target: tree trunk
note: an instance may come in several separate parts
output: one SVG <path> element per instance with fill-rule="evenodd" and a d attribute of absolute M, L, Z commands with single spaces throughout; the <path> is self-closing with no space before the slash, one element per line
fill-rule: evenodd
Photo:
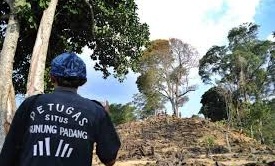
<path fill-rule="evenodd" d="M 15 96 L 15 92 L 14 89 L 13 84 L 10 84 L 9 89 L 8 95 L 8 99 L 7 106 L 8 110 L 6 119 L 7 123 L 11 124 L 12 120 L 16 110 Z"/>
<path fill-rule="evenodd" d="M 173 115 L 177 117 L 178 117 L 178 111 L 176 105 L 176 103 L 174 99 L 172 99 L 171 102 L 172 109 L 173 111 Z"/>
<path fill-rule="evenodd" d="M 229 137 L 231 122 L 232 124 L 232 119 L 231 119 L 232 117 L 231 112 L 232 114 L 231 105 L 232 104 L 231 99 L 232 99 L 231 96 L 227 93 L 224 94 L 225 98 L 225 102 L 227 111 L 227 129 L 225 135 L 227 146 L 230 153 L 231 153 L 232 149 L 230 143 Z"/>
<path fill-rule="evenodd" d="M 32 54 L 30 70 L 29 71 L 27 86 L 27 90 L 26 97 L 36 94 L 43 93 L 44 91 L 44 77 L 45 69 L 47 54 L 48 46 L 51 33 L 54 16 L 58 0 L 51 0 L 48 7 L 43 13 L 40 23 L 35 43 Z"/>
<path fill-rule="evenodd" d="M 1 88 L 0 95 L 0 149 L 1 151 L 4 140 L 5 136 L 5 131 L 4 124 L 7 124 L 7 119 L 9 122 L 10 124 L 11 118 L 10 116 L 12 116 L 15 110 L 15 102 L 14 97 L 15 95 L 13 90 L 12 77 L 13 64 L 15 52 L 16 52 L 17 44 L 19 36 L 19 24 L 15 14 L 11 12 L 8 23 L 4 41 L 2 49 L 0 55 L 0 90 Z M 13 5 L 13 1 L 9 3 Z M 13 9 L 12 6 L 11 9 Z"/>
<path fill-rule="evenodd" d="M 227 125 L 227 129 L 225 134 L 227 146 L 230 153 L 231 153 L 232 150 L 231 149 L 230 140 L 229 139 L 230 127 L 228 123 Z"/>
<path fill-rule="evenodd" d="M 250 137 L 253 138 L 254 138 L 254 136 L 253 125 L 250 125 Z"/>
<path fill-rule="evenodd" d="M 179 117 L 179 112 L 178 107 L 176 102 L 175 105 L 175 113 L 176 117 Z"/>
<path fill-rule="evenodd" d="M 261 144 L 264 144 L 265 142 L 264 137 L 262 132 L 262 128 L 263 124 L 262 126 L 262 120 L 260 120 L 259 125 L 258 131 L 259 131 L 260 136 L 260 140 Z"/>

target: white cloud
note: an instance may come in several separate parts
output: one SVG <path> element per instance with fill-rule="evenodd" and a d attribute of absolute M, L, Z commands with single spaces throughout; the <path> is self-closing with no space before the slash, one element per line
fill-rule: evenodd
<path fill-rule="evenodd" d="M 233 27 L 240 25 L 241 23 L 253 21 L 253 16 L 254 18 L 256 8 L 260 0 L 191 0 L 136 0 L 139 10 L 138 12 L 142 22 L 145 22 L 150 25 L 151 39 L 166 38 L 175 37 L 191 44 L 199 50 L 200 54 L 204 54 L 206 50 L 214 44 L 221 44 L 225 42 L 228 31 Z"/>

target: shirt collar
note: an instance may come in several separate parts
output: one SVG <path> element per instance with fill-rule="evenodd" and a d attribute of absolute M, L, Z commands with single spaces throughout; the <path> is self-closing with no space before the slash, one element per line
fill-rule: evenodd
<path fill-rule="evenodd" d="M 77 93 L 77 88 L 73 88 L 67 87 L 57 86 L 54 90 L 55 92 L 66 91 L 70 92 Z"/>

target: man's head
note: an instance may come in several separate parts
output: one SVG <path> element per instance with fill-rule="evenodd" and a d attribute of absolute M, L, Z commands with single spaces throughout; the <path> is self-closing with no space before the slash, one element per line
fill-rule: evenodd
<path fill-rule="evenodd" d="M 76 88 L 86 83 L 87 80 L 86 75 L 86 66 L 82 59 L 78 57 L 75 53 L 67 52 L 64 53 L 59 55 L 52 60 L 51 65 L 51 70 L 50 72 L 51 78 L 53 82 L 54 83 L 59 86 L 67 87 Z"/>

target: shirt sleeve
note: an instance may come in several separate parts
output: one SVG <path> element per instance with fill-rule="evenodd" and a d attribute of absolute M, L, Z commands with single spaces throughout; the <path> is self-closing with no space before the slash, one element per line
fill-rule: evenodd
<path fill-rule="evenodd" d="M 17 110 L 15 114 L 11 124 L 10 129 L 5 139 L 5 141 L 2 148 L 0 156 L 0 165 L 3 166 L 8 166 L 17 165 L 18 161 L 19 163 L 20 154 L 21 148 L 22 150 L 23 139 L 26 129 L 25 112 L 25 102 L 23 102 Z"/>
<path fill-rule="evenodd" d="M 112 161 L 116 159 L 118 151 L 121 145 L 119 138 L 117 134 L 114 126 L 108 114 L 104 112 L 104 114 L 103 118 L 99 121 L 98 128 L 96 136 L 96 153 L 101 161 L 101 162 L 105 164 Z"/>

